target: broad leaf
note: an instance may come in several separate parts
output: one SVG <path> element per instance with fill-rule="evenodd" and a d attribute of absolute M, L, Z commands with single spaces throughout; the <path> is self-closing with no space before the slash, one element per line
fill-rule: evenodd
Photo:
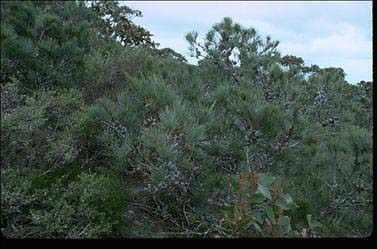
<path fill-rule="evenodd" d="M 250 216 L 255 218 L 255 219 L 258 223 L 262 223 L 263 221 L 262 217 L 259 211 L 255 210 L 251 211 L 249 214 Z"/>
<path fill-rule="evenodd" d="M 249 199 L 250 203 L 253 204 L 259 204 L 266 200 L 266 198 L 263 194 L 257 193 L 253 194 L 252 194 Z"/>
<path fill-rule="evenodd" d="M 284 195 L 280 197 L 276 200 L 275 205 L 282 209 L 283 210 L 291 210 L 296 208 L 297 206 L 294 202 L 292 198 L 289 194 L 284 194 Z"/>
<path fill-rule="evenodd" d="M 313 215 L 310 214 L 306 215 L 306 216 L 309 227 L 311 227 L 311 224 L 312 216 Z"/>
<path fill-rule="evenodd" d="M 265 209 L 268 219 L 272 221 L 275 221 L 275 215 L 273 209 L 271 207 L 267 206 Z"/>
<path fill-rule="evenodd" d="M 264 233 L 262 229 L 257 223 L 253 223 L 254 226 L 257 230 L 258 231 L 264 236 Z"/>
<path fill-rule="evenodd" d="M 270 199 L 272 198 L 271 195 L 271 191 L 266 187 L 260 184 L 258 184 L 258 189 L 257 189 L 259 193 L 263 194 L 266 198 Z"/>
<path fill-rule="evenodd" d="M 283 226 L 289 225 L 290 223 L 290 218 L 288 216 L 284 216 L 282 217 L 278 220 L 277 224 L 282 227 Z"/>
<path fill-rule="evenodd" d="M 275 177 L 269 176 L 263 174 L 259 174 L 258 177 L 258 184 L 260 184 L 267 187 L 271 186 L 275 179 Z"/>

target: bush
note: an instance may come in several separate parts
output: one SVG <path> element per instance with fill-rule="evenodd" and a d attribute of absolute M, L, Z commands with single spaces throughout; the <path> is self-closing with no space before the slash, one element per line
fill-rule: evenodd
<path fill-rule="evenodd" d="M 129 228 L 124 222 L 122 217 L 126 203 L 125 196 L 114 179 L 95 173 L 81 173 L 77 171 L 72 175 L 73 168 L 64 170 L 66 171 L 57 175 L 54 181 L 50 180 L 54 177 L 50 174 L 44 176 L 40 170 L 18 169 L 2 169 L 2 193 L 1 206 L 4 211 L 1 216 L 2 232 L 7 237 L 22 238 L 26 237 L 37 238 L 103 238 L 125 236 Z"/>
<path fill-rule="evenodd" d="M 80 124 L 81 120 L 80 111 L 82 107 L 82 101 L 80 93 L 75 90 L 71 90 L 59 93 L 55 90 L 48 91 L 44 93 L 36 93 L 31 96 L 18 95 L 17 87 L 14 83 L 10 83 L 4 86 L 4 94 L 12 94 L 22 101 L 10 111 L 7 108 L 2 111 L 1 134 L 2 132 L 1 141 L 2 145 L 1 156 L 3 167 L 11 167 L 19 165 L 26 167 L 34 167 L 43 168 L 47 170 L 58 166 L 72 163 L 78 156 L 80 149 L 77 144 L 76 137 L 80 132 Z M 12 99 L 2 98 L 2 106 L 12 105 Z"/>
<path fill-rule="evenodd" d="M 243 27 L 227 18 L 214 25 L 199 43 L 196 31 L 188 34 L 189 49 L 199 60 L 197 65 L 189 65 L 181 55 L 170 49 L 157 49 L 148 32 L 128 19 L 141 13 L 109 1 L 97 1 L 93 4 L 77 2 L 49 2 L 1 3 L 1 177 L 1 230 L 6 237 L 61 238 L 147 237 L 353 237 L 369 236 L 373 226 L 372 219 L 372 81 L 350 86 L 345 80 L 345 72 L 339 68 L 320 68 L 316 65 L 306 66 L 301 58 L 289 55 L 282 57 L 277 49 L 278 43 L 269 37 L 263 38 L 252 28 Z"/>

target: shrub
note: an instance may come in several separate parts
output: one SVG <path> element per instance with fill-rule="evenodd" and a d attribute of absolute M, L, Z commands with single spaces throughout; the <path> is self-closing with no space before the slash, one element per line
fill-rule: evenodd
<path fill-rule="evenodd" d="M 16 85 L 6 85 L 5 90 L 7 94 L 12 93 L 19 98 L 23 99 L 22 103 L 13 108 L 11 112 L 2 109 L 1 136 L 2 147 L 1 156 L 3 167 L 11 167 L 17 165 L 22 165 L 25 167 L 36 167 L 48 169 L 61 165 L 72 163 L 78 156 L 80 149 L 76 142 L 76 136 L 80 130 L 80 124 L 81 120 L 80 111 L 82 107 L 82 101 L 80 93 L 75 90 L 70 90 L 63 93 L 59 93 L 53 90 L 43 93 L 36 93 L 31 96 L 27 96 L 17 95 Z M 2 106 L 11 104 L 7 98 L 2 99 Z M 10 88 L 15 91 L 9 92 Z"/>
<path fill-rule="evenodd" d="M 2 232 L 7 237 L 22 238 L 26 237 L 37 238 L 101 238 L 125 236 L 129 228 L 124 222 L 122 217 L 126 203 L 126 198 L 123 191 L 119 189 L 119 185 L 111 178 L 95 173 L 81 173 L 77 171 L 72 175 L 73 168 L 67 169 L 59 174 L 51 182 L 52 174 L 42 175 L 41 170 L 33 169 L 18 168 L 14 169 L 2 169 L 2 193 L 1 206 L 4 211 L 1 216 Z"/>

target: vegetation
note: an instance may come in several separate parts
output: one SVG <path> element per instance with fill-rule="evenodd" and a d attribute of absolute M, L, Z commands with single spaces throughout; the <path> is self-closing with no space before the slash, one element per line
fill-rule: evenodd
<path fill-rule="evenodd" d="M 51 1 L 21 2 L 1 1 L 1 232 L 7 238 L 85 238 L 140 237 L 230 238 L 239 237 L 366 237 L 372 233 L 372 113 L 372 82 L 363 81 L 356 85 L 347 84 L 343 70 L 339 68 L 320 68 L 315 65 L 306 66 L 301 58 L 279 54 L 278 42 L 261 36 L 252 28 L 244 27 L 227 18 L 212 27 L 200 42 L 198 33 L 192 32 L 186 35 L 191 55 L 199 59 L 197 66 L 189 64 L 183 56 L 169 48 L 159 49 L 150 32 L 132 22 L 132 17 L 141 17 L 141 12 L 112 1 L 76 2 Z"/>

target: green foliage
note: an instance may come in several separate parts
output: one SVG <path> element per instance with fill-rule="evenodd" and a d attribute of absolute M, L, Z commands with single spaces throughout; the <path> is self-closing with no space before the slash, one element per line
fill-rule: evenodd
<path fill-rule="evenodd" d="M 44 167 L 51 168 L 72 163 L 78 155 L 80 149 L 76 143 L 76 136 L 80 131 L 80 124 L 81 120 L 80 111 L 82 107 L 82 99 L 80 93 L 74 90 L 71 90 L 60 93 L 54 90 L 42 94 L 36 93 L 31 97 L 19 95 L 23 102 L 15 106 L 10 112 L 2 111 L 1 134 L 2 132 L 1 141 L 2 145 L 1 156 L 3 167 L 12 167 L 16 165 L 23 165 L 26 167 Z M 12 94 L 17 96 L 18 87 L 13 83 L 10 83 L 4 86 L 6 94 Z M 11 99 L 2 99 L 2 106 L 10 105 Z"/>
<path fill-rule="evenodd" d="M 262 38 L 253 27 L 244 27 L 227 18 L 216 24 L 205 34 L 203 42 L 198 41 L 199 34 L 194 31 L 186 35 L 192 55 L 200 59 L 197 65 L 189 65 L 183 56 L 169 48 L 157 49 L 151 33 L 133 23 L 131 18 L 141 16 L 141 12 L 112 1 L 78 2 L 31 2 L 13 3 L 2 1 L 1 6 L 1 177 L 1 231 L 6 237 L 25 238 L 189 237 L 367 237 L 372 231 L 372 116 L 372 81 L 351 85 L 344 80 L 345 72 L 339 68 L 320 68 L 316 65 L 306 66 L 302 59 L 291 55 L 280 56 L 277 42 L 268 37 Z"/>
<path fill-rule="evenodd" d="M 70 86 L 74 86 L 74 82 L 80 80 L 80 73 L 83 69 L 84 55 L 89 51 L 90 45 L 89 41 L 90 33 L 89 23 L 94 17 L 85 6 L 79 6 L 72 2 L 24 2 L 20 3 L 8 1 L 1 2 L 1 18 L 2 22 L 1 35 L 1 61 L 2 83 L 7 81 L 13 76 L 20 80 L 23 85 L 29 88 L 45 88 L 52 85 L 59 85 L 65 87 Z"/>
<path fill-rule="evenodd" d="M 6 237 L 25 238 L 91 238 L 114 237 L 120 236 L 128 231 L 128 227 L 122 219 L 126 199 L 119 190 L 119 185 L 114 183 L 114 179 L 93 173 L 76 173 L 76 177 L 67 182 L 70 173 L 67 169 L 54 181 L 47 185 L 39 183 L 49 181 L 53 175 L 44 176 L 40 170 L 18 168 L 2 170 L 2 192 L 1 207 L 4 211 L 1 216 L 2 232 Z M 38 178 L 39 185 L 35 184 Z"/>
<path fill-rule="evenodd" d="M 256 174 L 255 172 L 249 175 L 240 174 L 239 178 L 234 181 L 232 185 L 235 193 L 235 203 L 224 211 L 224 217 L 221 221 L 222 226 L 224 226 L 226 233 L 234 236 L 251 237 L 296 237 L 299 235 L 297 231 L 292 230 L 290 222 L 291 218 L 285 215 L 283 211 L 294 209 L 297 207 L 292 198 L 288 193 L 283 193 L 283 190 L 274 177 L 261 174 Z"/>
<path fill-rule="evenodd" d="M 142 15 L 140 11 L 132 9 L 125 5 L 120 6 L 118 1 L 88 1 L 91 7 L 100 18 L 97 25 L 101 27 L 100 29 L 105 36 L 112 37 L 120 40 L 121 44 L 125 46 L 142 46 L 146 47 L 149 46 L 154 47 L 156 44 L 150 39 L 153 35 L 142 27 L 135 24 L 131 21 L 132 17 L 141 17 Z"/>
<path fill-rule="evenodd" d="M 124 211 L 125 198 L 119 193 L 119 187 L 113 183 L 114 179 L 95 174 L 88 174 L 84 173 L 78 176 L 78 180 L 69 184 L 67 189 L 61 196 L 56 203 L 52 204 L 52 209 L 47 212 L 40 210 L 31 210 L 32 219 L 32 223 L 41 230 L 37 237 L 91 238 L 112 237 L 117 237 L 122 228 L 122 215 Z M 61 187 L 59 186 L 51 186 L 50 189 L 56 189 Z"/>

